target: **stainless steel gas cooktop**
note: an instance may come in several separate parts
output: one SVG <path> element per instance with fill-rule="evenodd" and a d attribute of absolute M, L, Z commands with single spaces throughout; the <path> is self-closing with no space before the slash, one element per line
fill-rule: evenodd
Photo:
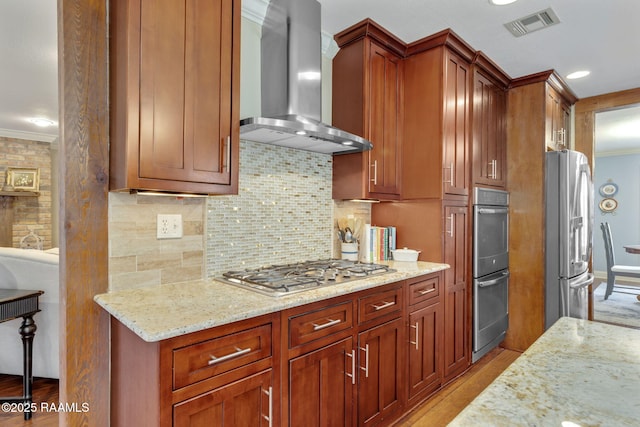
<path fill-rule="evenodd" d="M 396 271 L 384 265 L 351 261 L 339 259 L 325 259 L 327 260 L 308 261 L 292 264 L 274 265 L 266 267 L 227 272 L 218 280 L 243 288 L 252 290 L 270 296 L 282 296 L 304 291 L 360 279 L 375 275 Z"/>

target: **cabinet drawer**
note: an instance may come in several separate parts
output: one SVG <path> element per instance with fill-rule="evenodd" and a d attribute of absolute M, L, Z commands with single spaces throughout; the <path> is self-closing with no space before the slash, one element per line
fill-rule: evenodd
<path fill-rule="evenodd" d="M 358 320 L 360 324 L 365 322 L 385 315 L 394 312 L 401 312 L 402 290 L 401 286 L 396 288 L 380 292 L 360 298 L 358 302 Z"/>
<path fill-rule="evenodd" d="M 412 305 L 430 300 L 434 303 L 440 295 L 440 276 L 434 276 L 421 279 L 419 279 L 415 282 L 409 284 L 409 305 Z"/>
<path fill-rule="evenodd" d="M 289 347 L 293 348 L 302 344 L 308 343 L 317 339 L 331 335 L 352 327 L 353 323 L 353 310 L 351 301 L 346 301 L 342 303 L 315 311 L 306 313 L 289 318 Z"/>
<path fill-rule="evenodd" d="M 270 323 L 260 326 L 173 350 L 173 390 L 177 389 L 251 363 L 272 356 L 272 328 Z"/>

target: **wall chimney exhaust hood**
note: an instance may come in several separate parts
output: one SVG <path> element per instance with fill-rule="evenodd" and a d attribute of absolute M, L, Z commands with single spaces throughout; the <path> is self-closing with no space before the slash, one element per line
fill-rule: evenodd
<path fill-rule="evenodd" d="M 241 139 L 328 154 L 343 154 L 371 150 L 372 143 L 361 137 L 325 124 L 321 122 L 321 31 L 320 24 L 321 16 L 320 3 L 316 0 L 271 0 L 267 10 L 262 30 L 261 49 L 261 101 L 262 117 L 245 118 L 240 121 Z"/>

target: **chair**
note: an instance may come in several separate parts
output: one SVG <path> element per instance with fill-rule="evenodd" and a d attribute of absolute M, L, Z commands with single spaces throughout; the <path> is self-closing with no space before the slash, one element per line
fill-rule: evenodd
<path fill-rule="evenodd" d="M 607 274 L 607 285 L 604 298 L 606 300 L 614 290 L 615 282 L 615 278 L 618 276 L 640 278 L 640 266 L 617 265 L 615 262 L 615 257 L 610 227 L 608 222 L 599 224 L 602 231 L 606 254 Z"/>

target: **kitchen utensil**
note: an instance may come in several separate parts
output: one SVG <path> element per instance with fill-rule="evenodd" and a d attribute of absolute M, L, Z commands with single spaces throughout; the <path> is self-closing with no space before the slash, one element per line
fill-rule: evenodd
<path fill-rule="evenodd" d="M 421 251 L 417 250 L 410 249 L 406 248 L 392 250 L 393 258 L 394 261 L 402 261 L 413 262 L 417 261 L 418 256 Z"/>
<path fill-rule="evenodd" d="M 353 242 L 353 234 L 352 230 L 348 227 L 347 227 L 344 232 L 344 240 L 342 240 L 346 243 L 350 243 Z"/>

